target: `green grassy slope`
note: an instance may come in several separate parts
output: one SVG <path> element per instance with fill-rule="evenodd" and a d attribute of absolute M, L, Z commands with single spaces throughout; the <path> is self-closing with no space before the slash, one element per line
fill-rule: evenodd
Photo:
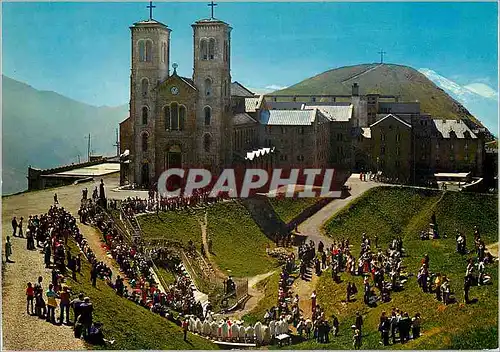
<path fill-rule="evenodd" d="M 277 214 L 283 222 L 288 223 L 310 206 L 314 205 L 320 198 L 296 198 L 298 199 L 290 198 L 268 198 L 271 204 Z"/>
<path fill-rule="evenodd" d="M 200 223 L 198 222 L 197 218 L 200 214 L 190 211 L 179 210 L 181 211 L 174 211 L 162 212 L 158 214 L 150 214 L 137 217 L 145 240 L 156 239 L 163 239 L 180 242 L 186 247 L 190 239 L 196 244 L 196 247 L 199 251 L 202 240 Z"/>
<path fill-rule="evenodd" d="M 421 73 L 410 67 L 400 65 L 386 64 L 358 77 L 349 79 L 354 76 L 377 66 L 379 64 L 365 64 L 361 65 L 349 66 L 330 70 L 291 86 L 285 89 L 274 92 L 274 94 L 332 94 L 347 95 L 351 94 L 351 86 L 356 81 L 360 87 L 360 94 L 375 93 L 390 95 L 400 95 L 403 102 L 419 100 L 422 112 L 430 113 L 433 117 L 448 118 L 466 118 L 478 123 L 476 119 L 460 104 Z"/>
<path fill-rule="evenodd" d="M 451 286 L 459 303 L 445 306 L 438 302 L 433 294 L 424 294 L 419 288 L 414 276 L 405 285 L 404 291 L 392 294 L 392 301 L 370 309 L 363 303 L 362 292 L 357 294 L 356 301 L 345 305 L 340 302 L 345 299 L 346 286 L 349 281 L 354 281 L 361 292 L 363 279 L 342 273 L 343 283 L 334 284 L 328 273 L 320 277 L 317 288 L 318 303 L 326 309 L 327 316 L 336 313 L 341 323 L 341 334 L 328 345 L 320 345 L 310 341 L 300 344 L 298 348 L 312 349 L 319 348 L 344 349 L 352 348 L 350 325 L 354 323 L 355 312 L 360 311 L 365 317 L 363 349 L 375 349 L 384 348 L 379 344 L 378 321 L 382 311 L 389 312 L 394 306 L 413 314 L 420 312 L 423 318 L 423 337 L 404 345 L 397 344 L 389 348 L 423 349 L 498 348 L 498 268 L 495 264 L 487 266 L 487 273 L 492 276 L 493 285 L 471 288 L 470 297 L 479 299 L 476 304 L 464 305 L 463 280 L 468 256 L 462 256 L 455 253 L 454 229 L 458 228 L 468 234 L 468 247 L 472 249 L 472 233 L 474 225 L 478 225 L 486 244 L 498 242 L 498 197 L 461 193 L 446 193 L 439 203 L 440 194 L 426 191 L 390 188 L 377 188 L 369 192 L 329 221 L 325 228 L 327 234 L 335 238 L 349 237 L 354 245 L 353 253 L 359 256 L 359 244 L 362 232 L 379 235 L 379 245 L 386 247 L 393 234 L 401 235 L 408 255 L 403 262 L 409 272 L 416 274 L 422 257 L 426 253 L 430 254 L 430 271 L 445 273 L 451 280 Z M 451 235 L 446 239 L 422 241 L 418 238 L 418 231 L 427 227 L 434 210 L 440 230 Z"/>
<path fill-rule="evenodd" d="M 220 269 L 236 277 L 241 277 L 252 276 L 264 273 L 274 269 L 277 265 L 276 261 L 266 254 L 266 244 L 273 244 L 261 231 L 254 221 L 249 213 L 244 206 L 237 202 L 220 203 L 213 206 L 208 209 L 208 218 L 207 235 L 212 238 L 213 246 L 213 257 Z"/>
<path fill-rule="evenodd" d="M 126 299 L 119 297 L 103 280 L 98 280 L 96 289 L 91 286 L 90 277 L 90 263 L 82 261 L 82 275 L 77 275 L 78 282 L 68 279 L 69 284 L 74 292 L 83 292 L 90 297 L 94 307 L 94 321 L 103 322 L 103 331 L 107 339 L 116 341 L 113 345 L 103 346 L 107 349 L 134 350 L 149 350 L 200 349 L 216 349 L 217 346 L 202 338 L 189 334 L 188 342 L 183 342 L 183 334 L 180 327 L 165 319 Z M 71 242 L 71 253 L 77 253 L 77 246 Z M 89 346 L 98 350 L 101 346 Z"/>

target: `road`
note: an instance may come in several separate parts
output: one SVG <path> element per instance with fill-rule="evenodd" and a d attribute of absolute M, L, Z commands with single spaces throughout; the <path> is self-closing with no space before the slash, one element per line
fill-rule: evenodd
<path fill-rule="evenodd" d="M 353 174 L 346 183 L 346 185 L 351 187 L 350 196 L 343 199 L 335 199 L 328 204 L 298 226 L 298 229 L 301 234 L 307 236 L 308 240 L 312 240 L 317 244 L 320 240 L 326 245 L 332 244 L 332 239 L 325 236 L 322 232 L 323 225 L 338 211 L 370 189 L 381 185 L 383 184 L 371 181 L 359 181 L 359 174 Z"/>

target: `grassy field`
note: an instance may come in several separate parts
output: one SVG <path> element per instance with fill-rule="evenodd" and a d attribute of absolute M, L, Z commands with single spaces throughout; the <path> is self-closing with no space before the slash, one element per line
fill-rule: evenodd
<path fill-rule="evenodd" d="M 201 229 L 200 224 L 197 219 L 198 213 L 191 211 L 182 211 L 174 211 L 162 212 L 157 215 L 153 214 L 144 215 L 137 217 L 145 240 L 156 239 L 164 239 L 181 242 L 185 247 L 191 239 L 196 245 L 196 247 L 199 251 L 202 242 Z"/>
<path fill-rule="evenodd" d="M 220 269 L 233 276 L 238 277 L 254 276 L 255 275 L 265 273 L 277 267 L 277 262 L 266 254 L 266 245 L 274 245 L 261 231 L 252 218 L 244 206 L 237 202 L 231 202 L 229 203 L 218 203 L 209 208 L 207 219 L 208 221 L 207 232 L 208 237 L 212 239 L 213 247 L 213 257 Z"/>
<path fill-rule="evenodd" d="M 310 206 L 314 205 L 320 198 L 296 198 L 298 199 L 290 198 L 269 198 L 270 202 L 278 216 L 284 221 L 282 222 L 288 223 Z"/>
<path fill-rule="evenodd" d="M 251 325 L 255 324 L 258 321 L 262 321 L 263 318 L 266 311 L 271 308 L 277 304 L 278 294 L 278 287 L 280 275 L 279 271 L 269 276 L 256 284 L 259 290 L 263 290 L 264 294 L 263 297 L 259 302 L 257 306 L 249 313 L 242 317 L 245 322 Z"/>
<path fill-rule="evenodd" d="M 89 279 L 90 275 L 90 264 L 82 261 L 82 275 L 77 275 L 78 282 L 68 279 L 68 282 L 74 292 L 81 292 L 90 297 L 94 307 L 94 321 L 102 322 L 105 338 L 115 341 L 114 345 L 102 347 L 107 349 L 146 350 L 150 349 L 159 350 L 188 349 L 216 349 L 217 346 L 202 338 L 189 334 L 187 343 L 183 341 L 183 334 L 180 327 L 126 299 L 119 297 L 103 280 L 98 280 L 96 289 L 92 287 Z M 77 252 L 76 244 L 71 243 L 73 253 Z M 99 346 L 89 346 L 89 348 L 102 348 Z"/>
<path fill-rule="evenodd" d="M 392 301 L 369 309 L 362 301 L 362 278 L 341 274 L 343 282 L 335 285 L 328 273 L 320 277 L 317 289 L 318 303 L 326 309 L 327 316 L 337 315 L 341 323 L 340 336 L 327 345 L 320 345 L 310 341 L 305 342 L 295 347 L 307 349 L 325 348 L 334 349 L 352 349 L 352 333 L 349 327 L 354 323 L 355 312 L 359 311 L 364 315 L 363 349 L 375 349 L 384 348 L 379 344 L 378 321 L 382 311 L 390 312 L 393 307 L 398 307 L 412 315 L 420 311 L 423 321 L 423 336 L 404 345 L 397 344 L 389 348 L 424 349 L 474 349 L 485 348 L 492 349 L 498 347 L 498 265 L 488 265 L 486 271 L 492 277 L 493 285 L 470 288 L 470 297 L 478 301 L 473 304 L 464 305 L 463 282 L 467 258 L 474 255 L 461 256 L 455 253 L 455 227 L 468 235 L 468 249 L 473 248 L 473 226 L 478 225 L 486 244 L 496 242 L 498 234 L 498 197 L 459 193 L 446 193 L 441 200 L 439 193 L 391 188 L 378 188 L 372 190 L 335 216 L 325 226 L 326 233 L 334 238 L 349 237 L 354 245 L 354 256 L 359 256 L 359 244 L 362 232 L 379 235 L 379 246 L 386 248 L 393 235 L 401 235 L 407 254 L 403 262 L 409 272 L 416 274 L 420 265 L 420 260 L 425 253 L 429 254 L 431 271 L 446 274 L 451 280 L 451 287 L 458 302 L 446 307 L 431 294 L 424 294 L 419 288 L 414 275 L 410 278 L 402 292 L 392 293 Z M 418 231 L 427 227 L 434 210 L 440 230 L 449 234 L 447 239 L 421 241 L 418 237 Z M 343 304 L 348 281 L 353 281 L 361 292 L 357 294 L 355 303 Z"/>

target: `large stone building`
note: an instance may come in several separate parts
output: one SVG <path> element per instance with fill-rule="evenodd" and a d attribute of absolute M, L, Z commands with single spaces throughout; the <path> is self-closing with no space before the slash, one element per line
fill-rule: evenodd
<path fill-rule="evenodd" d="M 191 78 L 178 76 L 176 63 L 170 73 L 170 28 L 154 19 L 138 22 L 130 27 L 132 34 L 132 57 L 129 118 L 120 124 L 120 144 L 122 153 L 128 150 L 126 162 L 122 164 L 121 181 L 146 187 L 155 183 L 161 173 L 168 168 L 204 167 L 215 173 L 228 166 L 254 164 L 285 168 L 296 167 L 333 168 L 352 171 L 381 171 L 388 176 L 404 182 L 412 182 L 438 171 L 471 171 L 481 175 L 484 144 L 480 133 L 473 132 L 464 121 L 434 119 L 422 113 L 418 102 L 400 102 L 398 96 L 375 94 L 359 95 L 359 85 L 353 81 L 351 95 L 273 95 L 257 96 L 238 82 L 231 82 L 231 28 L 227 23 L 213 18 L 198 20 L 192 25 L 193 37 L 194 70 Z"/>

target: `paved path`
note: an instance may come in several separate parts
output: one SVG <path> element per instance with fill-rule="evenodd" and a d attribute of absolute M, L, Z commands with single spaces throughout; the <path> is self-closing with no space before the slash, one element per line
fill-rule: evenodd
<path fill-rule="evenodd" d="M 11 259 L 15 262 L 5 264 L 5 269 L 2 280 L 2 305 L 3 349 L 12 350 L 83 350 L 85 346 L 82 340 L 74 338 L 71 327 L 53 325 L 37 318 L 26 315 L 26 307 L 25 288 L 28 281 L 35 283 L 38 276 L 43 276 L 45 289 L 51 280 L 51 269 L 45 269 L 43 258 L 39 251 L 26 251 L 26 239 L 11 237 L 13 252 Z M 13 216 L 24 217 L 24 231 L 25 233 L 29 215 L 46 213 L 53 202 L 53 194 L 57 193 L 60 204 L 76 216 L 80 204 L 81 190 L 87 186 L 90 195 L 98 182 L 67 186 L 51 190 L 36 191 L 2 198 L 2 230 L 2 245 L 4 246 L 6 236 L 12 235 L 11 221 Z M 101 237 L 98 231 L 89 226 L 78 224 L 99 260 L 105 261 L 113 270 L 113 276 L 116 277 L 118 270 L 115 262 L 107 256 L 101 245 Z M 116 186 L 118 180 L 116 175 L 104 177 L 107 192 Z"/>
<path fill-rule="evenodd" d="M 346 185 L 351 187 L 350 196 L 344 199 L 335 199 L 328 204 L 298 226 L 298 229 L 301 234 L 306 236 L 317 244 L 320 240 L 326 245 L 332 244 L 332 239 L 325 236 L 322 232 L 322 226 L 337 212 L 349 203 L 363 194 L 368 190 L 375 187 L 384 185 L 380 183 L 370 181 L 364 182 L 359 180 L 359 174 L 353 174 L 346 183 Z"/>

